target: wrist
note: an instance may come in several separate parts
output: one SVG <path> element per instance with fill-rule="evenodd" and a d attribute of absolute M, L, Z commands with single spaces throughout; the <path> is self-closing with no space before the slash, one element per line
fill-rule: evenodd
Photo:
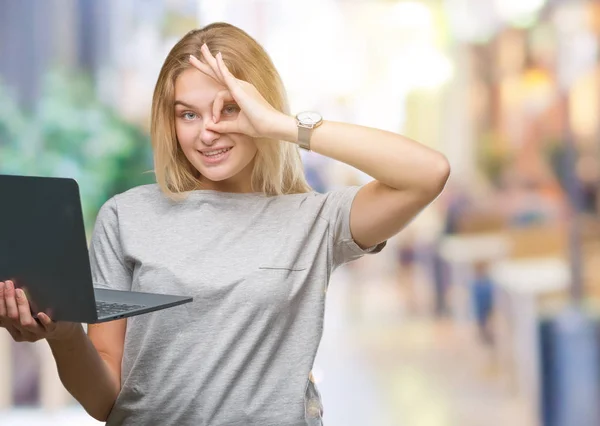
<path fill-rule="evenodd" d="M 298 130 L 297 123 L 295 117 L 290 116 L 286 114 L 281 113 L 279 117 L 274 121 L 274 128 L 272 133 L 273 134 L 269 136 L 274 139 L 279 140 L 295 143 L 297 143 L 298 135 Z"/>
<path fill-rule="evenodd" d="M 71 345 L 84 334 L 83 326 L 79 323 L 65 323 L 60 325 L 61 328 L 51 335 L 46 338 L 50 346 L 59 345 L 61 346 L 66 345 Z"/>

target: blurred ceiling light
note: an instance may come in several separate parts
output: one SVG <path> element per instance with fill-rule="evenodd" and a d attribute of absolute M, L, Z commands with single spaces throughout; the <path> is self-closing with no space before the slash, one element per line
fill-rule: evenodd
<path fill-rule="evenodd" d="M 197 19 L 200 25 L 202 26 L 210 24 L 212 22 L 223 21 L 227 21 L 229 17 L 227 11 L 228 13 L 229 2 L 225 0 L 219 1 L 214 1 L 198 0 L 197 9 Z"/>
<path fill-rule="evenodd" d="M 538 13 L 539 13 L 544 6 L 547 0 L 494 0 L 494 4 L 496 11 L 501 19 L 514 25 L 517 26 L 527 27 L 534 23 Z"/>
<path fill-rule="evenodd" d="M 414 1 L 400 1 L 382 10 L 382 18 L 386 25 L 385 32 L 389 35 L 386 39 L 386 49 L 389 53 L 389 64 L 388 85 L 393 93 L 402 93 L 419 88 L 435 88 L 446 82 L 453 75 L 453 68 L 450 60 L 435 47 L 438 29 L 431 8 L 425 3 Z"/>
<path fill-rule="evenodd" d="M 499 25 L 498 20 L 489 4 L 489 1 L 475 0 L 444 0 L 444 8 L 452 34 L 457 39 L 461 41 L 486 43 L 490 39 L 497 30 Z"/>
<path fill-rule="evenodd" d="M 394 5 L 387 16 L 388 24 L 392 25 L 396 27 L 409 28 L 416 30 L 420 30 L 432 28 L 434 24 L 433 18 L 430 9 L 422 3 L 414 1 L 402 1 Z"/>
<path fill-rule="evenodd" d="M 390 68 L 390 84 L 397 86 L 403 86 L 408 90 L 424 88 L 429 89 L 438 87 L 452 78 L 454 71 L 452 63 L 446 56 L 433 47 L 419 46 L 405 49 L 396 54 Z"/>
<path fill-rule="evenodd" d="M 344 17 L 340 5 L 332 0 L 310 0 L 320 11 L 316 15 L 308 8 L 295 8 L 292 4 L 281 8 L 278 22 L 270 30 L 264 45 L 275 63 L 288 91 L 293 92 L 298 95 L 305 94 L 314 97 L 316 93 L 325 98 L 351 93 L 357 90 L 364 79 L 369 65 L 365 57 L 365 46 Z"/>

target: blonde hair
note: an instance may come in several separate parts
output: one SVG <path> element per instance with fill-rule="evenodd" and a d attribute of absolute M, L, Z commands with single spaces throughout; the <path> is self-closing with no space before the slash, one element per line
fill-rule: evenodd
<path fill-rule="evenodd" d="M 276 109 L 289 115 L 289 108 L 284 88 L 281 79 L 270 58 L 263 48 L 243 30 L 226 23 L 214 23 L 199 29 L 190 31 L 171 49 L 161 69 L 153 96 L 151 118 L 151 137 L 154 154 L 154 168 L 157 182 L 163 193 L 172 199 L 179 199 L 182 193 L 200 188 L 199 173 L 185 156 L 177 140 L 175 129 L 174 109 L 175 81 L 184 70 L 193 67 L 188 60 L 191 54 L 203 61 L 200 49 L 205 42 L 212 53 L 221 52 L 223 59 L 234 76 L 253 84 L 261 95 Z M 252 191 L 275 195 L 309 192 L 311 189 L 306 181 L 297 144 L 270 139 L 257 140 L 257 150 L 251 179 Z"/>

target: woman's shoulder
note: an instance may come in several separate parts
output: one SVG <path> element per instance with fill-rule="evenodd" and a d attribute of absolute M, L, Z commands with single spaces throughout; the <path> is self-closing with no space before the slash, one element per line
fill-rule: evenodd
<path fill-rule="evenodd" d="M 146 184 L 133 187 L 124 191 L 115 194 L 108 198 L 100 208 L 98 213 L 99 217 L 110 215 L 118 216 L 121 211 L 125 210 L 130 210 L 136 206 L 142 206 L 147 207 L 149 203 L 152 204 L 151 201 L 159 198 L 161 193 L 157 184 Z"/>
<path fill-rule="evenodd" d="M 157 183 L 140 185 L 139 185 L 115 194 L 107 200 L 106 204 L 114 203 L 120 206 L 141 204 L 146 205 L 150 202 L 159 200 L 164 198 Z"/>
<path fill-rule="evenodd" d="M 122 199 L 133 199 L 141 197 L 154 196 L 162 194 L 159 187 L 156 183 L 149 184 L 139 185 L 131 188 L 115 195 L 115 198 Z"/>

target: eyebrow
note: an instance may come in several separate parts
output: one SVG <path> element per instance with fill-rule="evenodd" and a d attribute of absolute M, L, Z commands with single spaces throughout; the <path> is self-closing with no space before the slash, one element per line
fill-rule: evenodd
<path fill-rule="evenodd" d="M 187 103 L 180 100 L 176 100 L 174 103 L 174 107 L 178 105 L 180 105 L 190 109 L 197 109 L 197 107 L 193 105 Z M 223 104 L 226 105 L 230 105 L 234 104 L 237 105 L 237 102 L 233 101 L 233 102 Z M 213 104 L 214 103 L 211 103 L 211 108 Z"/>
<path fill-rule="evenodd" d="M 196 107 L 190 104 L 188 104 L 182 101 L 178 100 L 177 99 L 174 103 L 174 106 L 181 105 L 187 108 L 194 109 L 196 109 Z"/>

